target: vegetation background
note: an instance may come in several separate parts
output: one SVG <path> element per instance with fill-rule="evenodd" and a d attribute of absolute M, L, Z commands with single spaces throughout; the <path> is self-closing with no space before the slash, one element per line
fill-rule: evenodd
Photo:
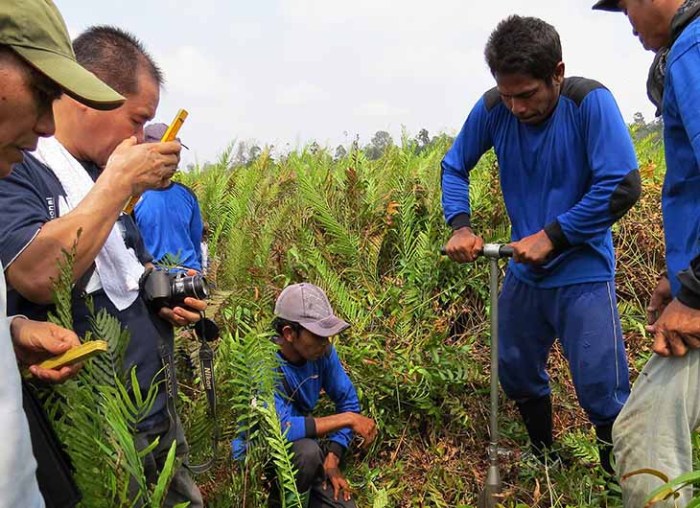
<path fill-rule="evenodd" d="M 432 137 L 423 129 L 418 136 L 394 142 L 386 132 L 378 132 L 368 146 L 353 145 L 330 151 L 315 144 L 273 159 L 269 148 L 233 143 L 215 162 L 190 168 L 178 178 L 195 191 L 210 229 L 211 280 L 216 284 L 215 314 L 225 333 L 215 346 L 220 438 L 215 468 L 197 478 L 210 507 L 264 507 L 265 485 L 274 467 L 286 484 L 287 506 L 299 506 L 301 500 L 291 484 L 292 472 L 284 439 L 268 405 L 274 385 L 274 345 L 270 342 L 272 311 L 277 293 L 290 282 L 309 281 L 324 287 L 337 313 L 354 325 L 334 343 L 357 388 L 363 410 L 377 421 L 381 435 L 368 451 L 349 453 L 346 469 L 360 507 L 473 507 L 486 474 L 489 370 L 488 287 L 486 262 L 458 266 L 438 254 L 451 233 L 444 223 L 440 202 L 440 161 L 452 142 L 447 135 Z M 510 507 L 621 507 L 620 490 L 599 471 L 593 432 L 577 403 L 565 362 L 556 346 L 549 363 L 554 393 L 555 433 L 563 454 L 572 460 L 567 468 L 543 467 L 527 460 L 527 437 L 514 406 L 501 397 L 502 471 L 505 487 L 503 505 Z M 645 306 L 664 265 L 660 191 L 665 169 L 659 124 L 636 116 L 632 129 L 644 184 L 643 199 L 613 228 L 618 261 L 617 292 L 633 380 L 649 357 L 651 340 L 644 334 Z M 180 407 L 195 463 L 210 456 L 212 424 L 199 378 L 196 342 L 183 335 L 177 341 L 181 387 Z M 474 227 L 487 241 L 508 242 L 510 229 L 500 194 L 496 158 L 489 152 L 472 173 L 471 188 Z M 230 442 L 240 431 L 249 434 L 251 450 L 243 463 L 231 459 Z M 95 471 L 94 459 L 69 450 L 79 471 Z M 102 494 L 116 499 L 124 475 Z M 144 498 L 158 507 L 159 495 L 144 485 Z M 121 440 L 115 440 L 110 450 L 118 471 Z M 75 424 L 58 410 L 54 418 L 69 429 Z"/>

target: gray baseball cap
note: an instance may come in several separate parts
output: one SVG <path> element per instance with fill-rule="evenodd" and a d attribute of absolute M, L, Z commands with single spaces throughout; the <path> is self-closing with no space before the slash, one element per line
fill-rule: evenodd
<path fill-rule="evenodd" d="M 147 125 L 144 129 L 144 142 L 149 143 L 155 142 L 159 142 L 169 127 L 164 123 L 152 123 Z M 181 142 L 179 136 L 175 139 L 185 148 L 190 149 Z"/>
<path fill-rule="evenodd" d="M 307 330 L 321 337 L 330 337 L 338 334 L 348 328 L 350 324 L 334 315 L 329 301 L 323 290 L 317 286 L 307 283 L 300 283 L 287 286 L 278 297 L 275 306 L 275 315 L 285 320 L 298 323 Z"/>

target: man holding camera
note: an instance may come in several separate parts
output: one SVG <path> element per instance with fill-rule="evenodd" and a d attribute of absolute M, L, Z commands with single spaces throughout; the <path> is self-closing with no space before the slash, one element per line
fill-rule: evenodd
<path fill-rule="evenodd" d="M 107 309 L 132 334 L 123 360 L 127 369 L 135 366 L 141 390 L 146 392 L 153 381 L 163 381 L 151 412 L 138 424 L 137 445 L 141 450 L 158 438 L 160 443 L 144 458 L 146 476 L 150 482 L 155 482 L 172 443 L 176 441 L 178 458 L 185 459 L 187 448 L 181 424 L 174 410 L 173 325 L 182 326 L 198 321 L 207 303 L 194 298 L 185 298 L 182 304 L 157 310 L 148 306 L 140 294 L 139 281 L 151 259 L 131 218 L 121 212 L 129 197 L 160 186 L 170 178 L 178 165 L 180 146 L 178 142 L 142 144 L 144 124 L 154 116 L 158 105 L 162 73 L 138 40 L 122 30 L 105 26 L 90 28 L 73 42 L 73 47 L 78 61 L 126 98 L 124 104 L 113 112 L 96 111 L 65 95 L 55 103 L 56 137 L 41 140 L 36 151 L 25 155 L 25 160 L 7 180 L 0 182 L 0 202 L 5 213 L 0 225 L 0 255 L 10 287 L 8 297 L 12 311 L 44 320 L 51 302 L 52 282 L 58 275 L 58 264 L 77 242 L 73 271 L 75 285 L 72 304 L 75 330 L 82 336 L 90 327 L 86 297 L 90 296 L 96 311 Z M 187 471 L 181 466 L 175 473 L 165 501 L 166 507 L 189 501 L 191 508 L 203 506 L 201 495 Z"/>

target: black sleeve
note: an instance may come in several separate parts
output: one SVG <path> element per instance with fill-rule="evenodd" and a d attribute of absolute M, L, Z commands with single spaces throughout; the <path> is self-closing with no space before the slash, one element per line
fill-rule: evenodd
<path fill-rule="evenodd" d="M 449 225 L 453 231 L 466 227 L 471 227 L 470 215 L 466 213 L 460 213 L 453 218 L 449 221 Z"/>
<path fill-rule="evenodd" d="M 682 271 L 678 274 L 678 278 L 681 284 L 681 288 L 677 296 L 678 300 L 686 306 L 696 309 L 700 309 L 700 254 L 692 260 L 688 269 Z"/>
<path fill-rule="evenodd" d="M 335 441 L 329 441 L 327 451 L 333 453 L 342 461 L 346 452 L 346 448 L 339 443 Z"/>

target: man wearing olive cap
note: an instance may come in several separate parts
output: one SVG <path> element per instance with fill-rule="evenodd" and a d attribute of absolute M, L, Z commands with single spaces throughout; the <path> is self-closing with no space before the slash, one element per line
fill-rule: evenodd
<path fill-rule="evenodd" d="M 348 483 L 340 471 L 340 462 L 349 445 L 354 432 L 364 440 L 363 446 L 367 446 L 376 438 L 377 430 L 374 420 L 361 415 L 357 393 L 329 339 L 347 329 L 350 325 L 335 315 L 323 290 L 313 284 L 301 283 L 286 287 L 276 301 L 273 325 L 277 333 L 276 341 L 279 345 L 281 383 L 275 396 L 276 410 L 287 439 L 293 442 L 294 459 L 297 470 L 297 487 L 300 493 L 309 492 L 309 508 L 333 507 L 340 508 L 356 507 Z M 322 417 L 312 416 L 323 390 L 335 404 L 335 414 Z M 269 507 L 280 507 L 278 484 L 274 483 L 270 498 Z M 245 445 L 240 439 L 233 442 L 234 457 L 242 455 Z M 325 438 L 321 444 L 316 438 Z"/>
<path fill-rule="evenodd" d="M 693 432 L 700 427 L 700 97 L 700 0 L 599 0 L 593 9 L 624 12 L 644 47 L 656 54 L 647 82 L 648 95 L 663 116 L 666 171 L 661 199 L 664 228 L 667 271 L 660 277 L 647 309 L 648 332 L 654 336 L 653 355 L 643 369 L 613 429 L 614 453 L 626 508 L 644 506 L 646 497 L 665 482 L 650 474 L 624 475 L 640 469 L 657 470 L 672 479 L 693 470 Z M 686 506 L 693 496 L 692 487 L 680 489 L 680 497 L 653 504 L 660 507 Z"/>
<path fill-rule="evenodd" d="M 54 129 L 52 102 L 64 93 L 93 108 L 108 109 L 118 107 L 125 99 L 76 62 L 63 19 L 53 3 L 45 0 L 4 0 L 0 5 L 0 127 L 0 178 L 8 177 L 14 164 L 24 160 L 23 150 L 35 149 L 39 138 L 53 135 Z M 22 408 L 22 391 L 17 362 L 28 367 L 34 376 L 48 381 L 61 382 L 78 370 L 71 366 L 56 371 L 41 369 L 35 364 L 47 357 L 62 353 L 80 343 L 75 333 L 45 322 L 38 322 L 6 315 L 6 296 L 4 272 L 0 272 L 0 432 L 3 442 L 0 452 L 0 508 L 41 508 L 45 505 L 35 477 L 36 465 L 32 452 L 28 423 Z"/>

